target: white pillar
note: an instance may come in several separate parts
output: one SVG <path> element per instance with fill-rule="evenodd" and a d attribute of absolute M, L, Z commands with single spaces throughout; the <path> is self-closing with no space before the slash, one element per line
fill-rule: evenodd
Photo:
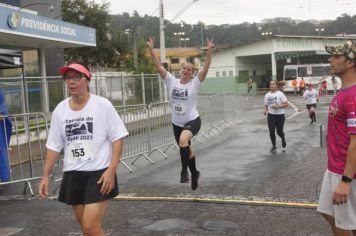
<path fill-rule="evenodd" d="M 45 50 L 43 49 L 39 49 L 40 51 L 40 56 L 41 70 L 43 79 L 42 84 L 42 107 L 43 105 L 42 110 L 45 114 L 47 114 L 49 113 L 49 101 L 48 86 L 46 70 L 46 65 Z"/>
<path fill-rule="evenodd" d="M 275 56 L 274 52 L 271 53 L 271 57 L 272 73 L 272 80 L 277 80 L 277 66 L 275 58 Z"/>

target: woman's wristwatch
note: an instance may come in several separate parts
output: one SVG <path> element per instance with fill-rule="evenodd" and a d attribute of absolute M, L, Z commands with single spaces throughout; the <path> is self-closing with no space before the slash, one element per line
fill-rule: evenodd
<path fill-rule="evenodd" d="M 342 182 L 348 183 L 352 182 L 352 178 L 350 178 L 347 176 L 343 175 L 341 179 Z"/>

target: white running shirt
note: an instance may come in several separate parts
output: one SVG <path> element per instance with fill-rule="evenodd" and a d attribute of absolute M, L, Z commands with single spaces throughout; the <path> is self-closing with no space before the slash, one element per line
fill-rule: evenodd
<path fill-rule="evenodd" d="M 268 113 L 273 114 L 285 114 L 285 109 L 283 108 L 272 108 L 270 107 L 274 104 L 276 104 L 280 105 L 288 101 L 285 95 L 281 91 L 277 90 L 276 92 L 272 93 L 273 92 L 269 92 L 265 95 L 264 102 L 267 107 L 268 105 Z"/>
<path fill-rule="evenodd" d="M 189 82 L 185 84 L 181 84 L 179 79 L 176 78 L 171 74 L 168 71 L 164 80 L 168 89 L 169 98 L 172 108 L 172 123 L 178 126 L 182 127 L 188 122 L 194 120 L 199 116 L 198 112 L 196 108 L 196 101 L 199 87 L 201 83 L 197 75 L 189 81 Z"/>
<path fill-rule="evenodd" d="M 64 164 L 63 171 L 69 171 L 73 170 L 82 171 L 93 171 L 103 169 L 108 167 L 110 163 L 112 155 L 112 142 L 129 135 L 121 119 L 112 104 L 105 98 L 90 94 L 90 98 L 82 110 L 78 111 L 74 111 L 70 108 L 69 103 L 70 97 L 59 103 L 53 112 L 51 121 L 51 125 L 47 142 L 46 147 L 51 150 L 59 153 L 64 148 Z"/>
<path fill-rule="evenodd" d="M 306 98 L 306 104 L 316 104 L 317 102 L 316 100 L 318 95 L 317 91 L 315 89 L 309 90 L 309 89 L 304 92 L 303 97 Z"/>

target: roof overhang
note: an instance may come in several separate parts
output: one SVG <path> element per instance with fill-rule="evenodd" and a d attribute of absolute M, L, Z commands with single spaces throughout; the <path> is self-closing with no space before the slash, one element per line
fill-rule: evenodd
<path fill-rule="evenodd" d="M 278 60 L 290 58 L 295 58 L 308 56 L 319 55 L 331 55 L 324 50 L 308 50 L 306 51 L 298 51 L 280 52 L 276 52 L 275 55 L 275 59 Z"/>
<path fill-rule="evenodd" d="M 0 6 L 0 15 L 2 19 L 0 21 L 0 39 L 1 37 L 0 45 L 3 46 L 21 48 L 68 48 L 77 47 L 96 46 L 96 32 L 94 28 L 86 27 L 62 21 L 63 20 L 48 18 L 2 6 Z"/>

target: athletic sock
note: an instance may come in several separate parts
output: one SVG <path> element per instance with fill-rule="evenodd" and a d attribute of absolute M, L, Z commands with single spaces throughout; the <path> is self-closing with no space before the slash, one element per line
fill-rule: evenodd
<path fill-rule="evenodd" d="M 187 172 L 187 168 L 189 161 L 189 156 L 190 150 L 189 146 L 185 147 L 180 147 L 180 152 L 182 168 L 182 172 Z"/>
<path fill-rule="evenodd" d="M 193 156 L 190 160 L 189 158 L 188 166 L 192 174 L 196 173 L 197 171 L 196 167 L 195 156 Z"/>

